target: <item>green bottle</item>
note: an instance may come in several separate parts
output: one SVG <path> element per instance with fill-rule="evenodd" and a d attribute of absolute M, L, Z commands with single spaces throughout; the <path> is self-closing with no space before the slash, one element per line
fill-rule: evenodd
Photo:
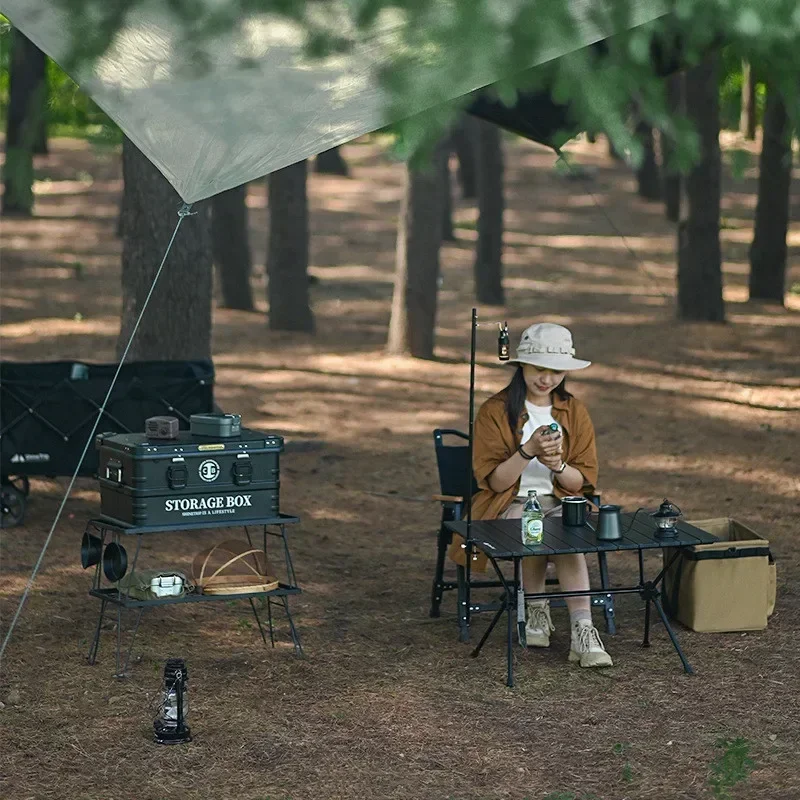
<path fill-rule="evenodd" d="M 524 545 L 537 545 L 541 543 L 543 539 L 543 523 L 544 515 L 538 499 L 536 490 L 529 490 L 527 499 L 524 506 L 521 519 L 522 525 L 522 540 Z"/>

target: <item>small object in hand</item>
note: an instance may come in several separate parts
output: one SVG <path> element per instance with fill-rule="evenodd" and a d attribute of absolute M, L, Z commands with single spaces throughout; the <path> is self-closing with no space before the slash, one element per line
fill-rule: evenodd
<path fill-rule="evenodd" d="M 543 433 L 548 436 L 557 435 L 559 434 L 559 427 L 557 423 L 554 422 L 547 425 Z"/>

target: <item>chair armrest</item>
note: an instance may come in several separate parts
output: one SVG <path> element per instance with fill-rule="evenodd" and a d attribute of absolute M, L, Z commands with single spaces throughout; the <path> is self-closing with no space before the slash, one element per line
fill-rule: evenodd
<path fill-rule="evenodd" d="M 437 494 L 431 496 L 431 499 L 440 502 L 460 503 L 464 502 L 464 498 L 462 496 L 458 496 L 442 495 Z"/>

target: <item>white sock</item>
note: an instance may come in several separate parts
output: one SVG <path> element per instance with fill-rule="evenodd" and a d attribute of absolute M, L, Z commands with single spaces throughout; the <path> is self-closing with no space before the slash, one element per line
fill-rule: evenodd
<path fill-rule="evenodd" d="M 575 626 L 576 624 L 585 625 L 592 625 L 591 610 L 581 609 L 570 613 L 570 620 L 571 626 Z"/>

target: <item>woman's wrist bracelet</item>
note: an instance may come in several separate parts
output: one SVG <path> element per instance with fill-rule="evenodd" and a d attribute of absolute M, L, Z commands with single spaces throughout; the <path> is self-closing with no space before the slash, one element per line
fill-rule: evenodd
<path fill-rule="evenodd" d="M 562 474 L 565 470 L 568 464 L 564 461 L 562 461 L 561 467 L 558 469 L 552 471 L 556 474 Z"/>
<path fill-rule="evenodd" d="M 524 451 L 521 444 L 517 447 L 517 451 L 524 459 L 528 460 L 532 460 L 536 456 L 529 455 Z"/>

